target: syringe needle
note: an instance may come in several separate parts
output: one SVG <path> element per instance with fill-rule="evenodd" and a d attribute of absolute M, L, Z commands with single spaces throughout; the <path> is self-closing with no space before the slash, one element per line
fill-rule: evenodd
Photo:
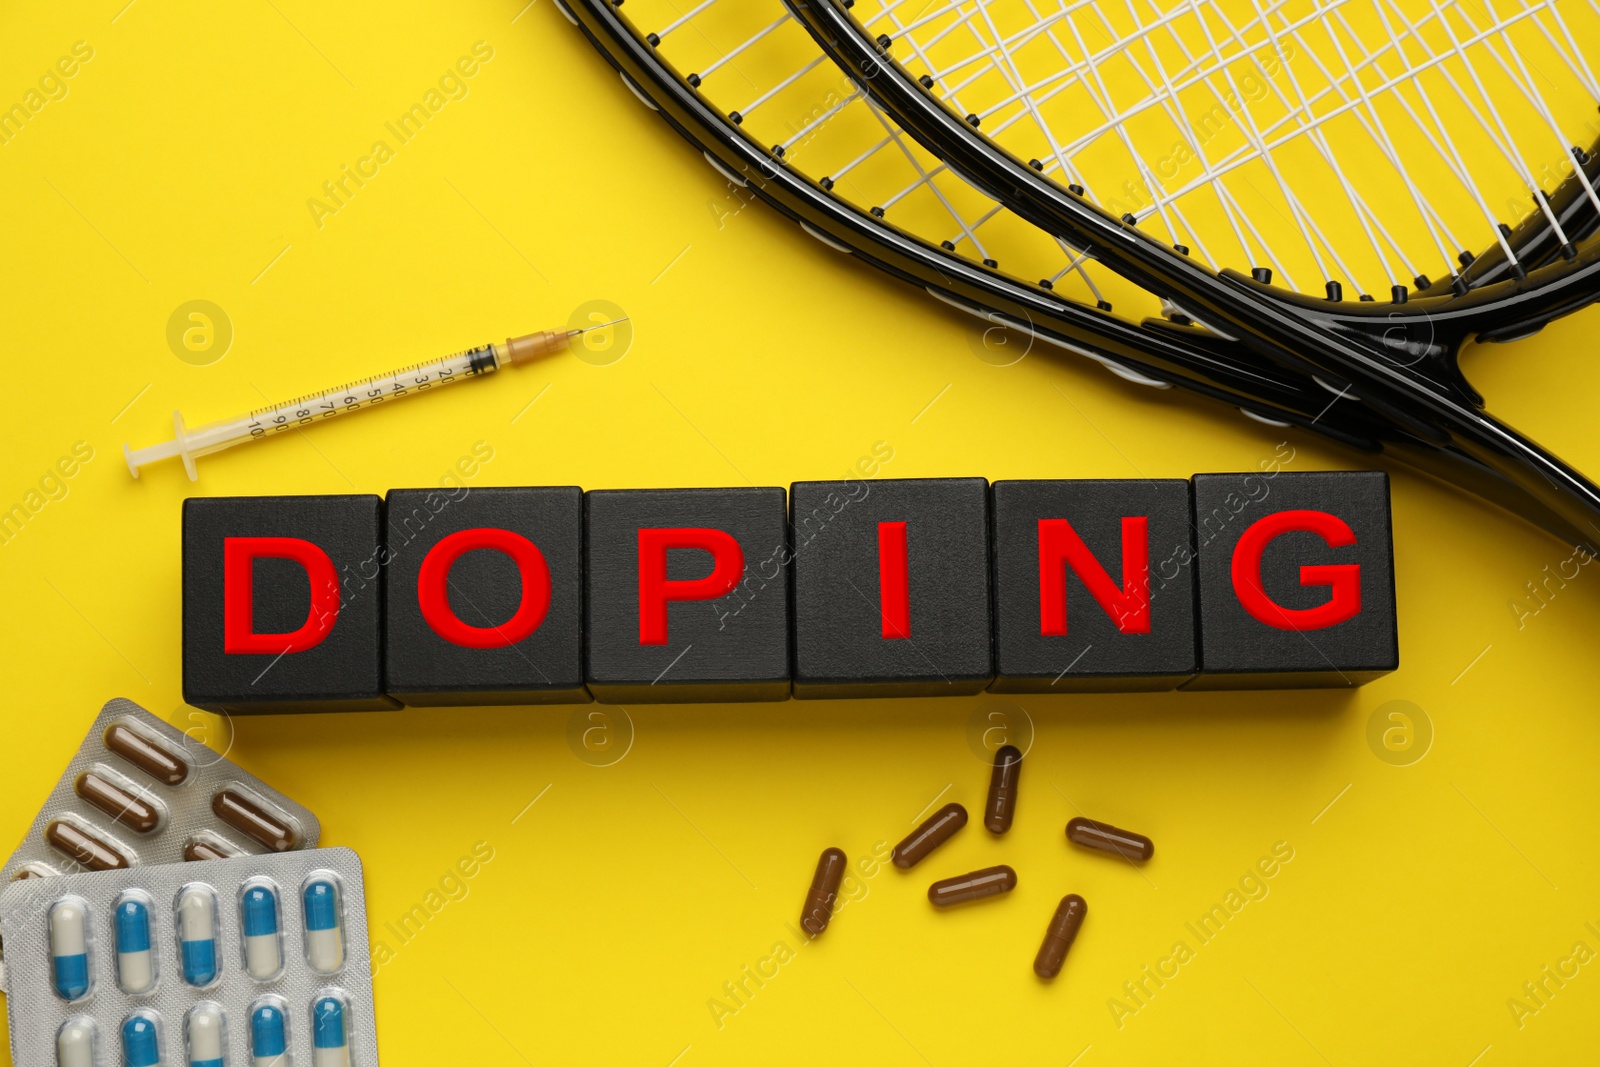
<path fill-rule="evenodd" d="M 624 315 L 610 321 L 596 324 L 574 331 L 577 334 L 583 334 L 598 329 L 614 325 L 623 321 L 627 321 L 628 317 Z"/>

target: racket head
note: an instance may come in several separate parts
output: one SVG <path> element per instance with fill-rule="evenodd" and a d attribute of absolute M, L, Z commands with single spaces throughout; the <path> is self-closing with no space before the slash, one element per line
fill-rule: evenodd
<path fill-rule="evenodd" d="M 923 204 L 904 196 L 891 202 L 904 172 L 939 165 L 923 152 L 912 158 L 910 139 L 898 139 L 893 158 L 876 170 L 855 162 L 848 182 L 830 180 L 824 161 L 853 163 L 862 138 L 838 122 L 854 87 L 826 62 L 800 26 L 788 24 L 786 43 L 770 30 L 760 41 L 791 50 L 768 75 L 755 48 L 720 48 L 712 41 L 720 29 L 740 41 L 787 17 L 780 5 L 720 0 L 720 8 L 746 16 L 743 26 L 703 27 L 658 7 L 675 38 L 637 25 L 647 5 L 634 0 L 625 12 L 606 0 L 559 0 L 563 10 L 617 70 L 628 89 L 703 154 L 724 179 L 789 216 L 811 237 L 924 289 L 929 294 L 992 325 L 1088 357 L 1135 385 L 1177 386 L 1236 407 L 1252 418 L 1275 425 L 1299 425 L 1369 453 L 1381 448 L 1379 436 L 1394 431 L 1303 375 L 1261 362 L 1229 340 L 1191 325 L 1114 313 L 1106 307 L 1068 296 L 1079 277 L 1058 245 L 949 173 L 936 184 L 915 178 Z M 1003 245 L 1021 261 L 1054 262 L 1054 278 L 1036 284 L 998 267 L 992 254 Z M 809 64 L 823 86 L 808 99 L 803 81 L 788 86 L 789 114 L 768 115 L 786 94 L 770 91 Z M 716 99 L 708 70 L 746 82 L 743 97 Z M 882 118 L 863 99 L 854 99 L 852 120 L 877 124 Z M 1153 311 L 1160 302 L 1125 283 L 1121 290 Z M 958 240 L 936 241 L 941 217 Z M 889 210 L 874 211 L 880 191 Z M 729 100 L 757 100 L 755 109 Z M 806 124 L 825 114 L 814 132 Z M 835 133 L 840 144 L 823 143 Z"/>
<path fill-rule="evenodd" d="M 1338 300 L 1288 290 L 1263 276 L 1212 267 L 1149 232 L 1136 218 L 1117 219 L 1079 188 L 1058 185 L 1038 162 L 1020 159 L 983 132 L 984 115 L 960 113 L 933 91 L 939 80 L 913 75 L 890 34 L 875 34 L 851 11 L 873 0 L 783 0 L 817 42 L 887 114 L 953 170 L 1002 197 L 1018 214 L 1071 243 L 1126 278 L 1167 298 L 1172 305 L 1216 330 L 1230 332 L 1265 359 L 1304 372 L 1396 427 L 1414 463 L 1436 467 L 1438 458 L 1419 455 L 1410 446 L 1425 441 L 1444 455 L 1453 480 L 1512 509 L 1573 543 L 1585 543 L 1600 522 L 1600 488 L 1526 437 L 1490 416 L 1456 364 L 1459 347 L 1473 334 L 1503 340 L 1533 332 L 1553 317 L 1593 303 L 1600 285 L 1600 237 L 1596 237 L 1593 179 L 1600 162 L 1591 151 L 1575 155 L 1573 173 L 1539 211 L 1564 213 L 1570 223 L 1556 252 L 1535 218 L 1497 237 L 1528 254 L 1517 277 L 1489 262 L 1477 284 L 1431 282 L 1420 298 L 1397 292 L 1392 302 Z M 953 0 L 937 10 L 988 10 L 1006 0 Z M 1060 0 L 1063 10 L 1098 10 L 1090 0 Z M 901 46 L 923 62 L 927 49 Z M 1033 0 L 1018 0 L 1038 19 Z M 1184 0 L 1190 8 L 1219 0 Z"/>
<path fill-rule="evenodd" d="M 1251 4 L 1253 19 L 1228 19 L 1221 0 L 1136 1 L 1162 16 L 1114 49 L 1086 41 L 1080 22 L 1101 22 L 1103 37 L 1125 31 L 1106 16 L 1120 5 L 1063 1 L 1043 10 L 1032 0 L 938 0 L 905 20 L 891 0 L 785 0 L 821 44 L 918 141 L 972 181 L 1000 193 L 1023 217 L 1087 250 L 1113 269 L 1224 329 L 1270 338 L 1280 359 L 1315 336 L 1292 325 L 1309 321 L 1325 336 L 1344 337 L 1400 366 L 1419 365 L 1439 383 L 1453 384 L 1449 358 L 1470 335 L 1500 340 L 1524 335 L 1600 296 L 1599 119 L 1585 122 L 1590 148 L 1561 148 L 1568 172 L 1550 191 L 1540 189 L 1517 224 L 1489 230 L 1483 245 L 1446 264 L 1440 251 L 1457 236 L 1431 201 L 1450 190 L 1433 174 L 1424 190 L 1396 164 L 1403 195 L 1373 179 L 1373 189 L 1357 188 L 1337 156 L 1348 146 L 1323 140 L 1324 158 L 1303 184 L 1330 186 L 1323 204 L 1341 197 L 1363 208 L 1321 225 L 1310 215 L 1306 190 L 1289 183 L 1274 153 L 1312 138 L 1296 132 L 1270 140 L 1289 117 L 1256 114 L 1273 70 L 1310 110 L 1341 85 L 1336 76 L 1319 90 L 1303 73 L 1327 75 L 1329 66 L 1306 44 L 1296 65 L 1290 35 L 1269 30 L 1281 18 L 1303 43 L 1311 16 L 1291 17 L 1290 0 Z M 1265 174 L 1282 186 L 1280 197 L 1256 196 L 1255 210 L 1299 219 L 1307 250 L 1288 275 L 1269 264 L 1284 261 L 1227 184 L 1232 177 L 1259 193 Z M 1186 52 L 1166 63 L 1150 40 L 1193 23 L 1209 30 L 1209 11 L 1241 41 L 1230 58 L 1223 47 L 1211 67 Z M 1317 133 L 1339 121 L 1380 131 L 1391 150 L 1397 134 L 1363 92 L 1304 125 Z M 1139 71 L 1147 84 L 1144 99 L 1117 98 L 1102 68 L 1114 63 Z M 1385 277 L 1376 297 L 1334 274 L 1361 258 L 1338 246 L 1370 243 L 1362 277 Z M 984 61 L 948 57 L 949 42 L 967 32 L 990 49 Z M 1179 105 L 1193 105 L 1186 92 L 1208 92 L 1219 102 L 1197 127 Z M 1594 113 L 1593 80 L 1579 54 L 1584 83 L 1574 90 L 1586 115 Z M 1313 267 L 1329 276 L 1303 291 L 1283 282 Z M 1504 21 L 1521 29 L 1555 1 L 1545 0 Z M 1159 175 L 1185 178 L 1179 159 L 1202 176 L 1167 192 Z M 1305 0 L 1314 12 L 1355 6 L 1343 0 Z M 1048 107 L 1078 122 L 1059 130 L 1043 114 Z M 1392 76 L 1385 91 L 1419 114 L 1395 86 L 1410 83 Z M 1409 235 L 1394 221 L 1420 203 Z M 1583 19 L 1600 46 L 1600 12 Z M 1151 143 L 1172 144 L 1165 158 L 1152 160 Z M 1229 150 L 1226 140 L 1225 122 L 1245 143 Z M 1339 34 L 1330 34 L 1344 61 L 1352 59 Z M 1345 76 L 1353 85 L 1364 69 L 1358 60 Z M 1252 66 L 1260 77 L 1235 78 L 1242 66 Z M 1369 0 L 1375 8 L 1393 7 L 1400 0 Z M 1433 250 L 1406 249 L 1420 236 Z M 1212 192 L 1209 214 L 1195 199 Z M 1150 58 L 1127 60 L 1143 44 Z M 1116 185 L 1117 166 L 1134 177 Z"/>
<path fill-rule="evenodd" d="M 796 152 L 773 153 L 774 138 L 753 136 L 753 121 L 738 122 L 708 96 L 706 79 L 683 73 L 609 0 L 558 0 L 558 4 L 621 75 L 630 92 L 663 117 L 726 178 L 800 223 L 811 236 L 920 287 L 992 325 L 1003 325 L 1105 363 L 1115 354 L 1118 373 L 1170 375 L 1169 382 L 1231 405 L 1264 422 L 1305 427 L 1370 454 L 1380 450 L 1472 490 L 1570 541 L 1581 535 L 1582 523 L 1571 522 L 1561 503 L 1521 479 L 1522 472 L 1463 449 L 1430 424 L 1382 416 L 1370 400 L 1354 404 L 1348 385 L 1277 366 L 1225 335 L 1164 319 L 1129 322 L 975 259 L 976 249 L 963 245 L 964 254 L 899 226 L 869 209 L 871 192 L 848 201 L 799 167 Z M 1240 373 L 1249 390 L 1235 390 L 1225 376 Z M 1133 293 L 1160 307 L 1158 299 L 1136 289 Z M 804 111 L 789 136 L 805 125 Z"/>

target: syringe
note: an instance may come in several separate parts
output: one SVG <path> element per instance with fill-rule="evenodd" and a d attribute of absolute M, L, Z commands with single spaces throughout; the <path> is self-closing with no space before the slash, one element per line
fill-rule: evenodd
<path fill-rule="evenodd" d="M 502 344 L 487 344 L 434 361 L 428 361 L 250 412 L 244 416 L 189 430 L 180 412 L 174 412 L 175 440 L 133 451 L 125 443 L 124 451 L 131 475 L 137 479 L 144 464 L 180 456 L 191 481 L 198 478 L 195 459 L 247 442 L 264 439 L 320 421 L 493 372 L 505 366 L 519 364 L 565 350 L 579 335 L 624 321 L 626 316 L 580 329 L 545 331 L 509 339 Z"/>

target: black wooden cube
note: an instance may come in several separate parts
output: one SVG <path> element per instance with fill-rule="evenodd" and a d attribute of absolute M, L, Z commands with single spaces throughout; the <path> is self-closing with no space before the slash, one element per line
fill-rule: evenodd
<path fill-rule="evenodd" d="M 780 488 L 723 488 L 719 489 L 597 490 L 585 493 L 587 686 L 596 699 L 605 703 L 643 703 L 784 700 L 789 694 L 789 634 L 788 547 L 784 491 Z"/>
<path fill-rule="evenodd" d="M 992 681 L 988 483 L 980 478 L 796 482 L 790 492 L 795 616 L 795 696 L 802 698 L 958 695 L 979 692 Z"/>
<path fill-rule="evenodd" d="M 386 497 L 386 530 L 384 664 L 386 693 L 412 706 L 575 703 L 589 701 L 583 682 L 582 579 L 582 489 L 565 487 L 393 489 Z"/>
<path fill-rule="evenodd" d="M 1193 478 L 1201 629 L 1200 674 L 1188 687 L 1204 689 L 1337 687 L 1359 685 L 1396 669 L 1399 661 L 1388 478 L 1382 471 L 1293 473 L 1203 474 Z"/>
<path fill-rule="evenodd" d="M 1001 481 L 992 485 L 996 677 L 992 692 L 1132 691 L 1173 689 L 1196 674 L 1197 660 L 1189 485 L 1186 479 Z"/>
<path fill-rule="evenodd" d="M 382 501 L 375 495 L 191 498 L 183 506 L 184 696 L 194 706 L 231 713 L 385 710 L 399 706 L 383 692 L 381 641 L 382 611 Z"/>

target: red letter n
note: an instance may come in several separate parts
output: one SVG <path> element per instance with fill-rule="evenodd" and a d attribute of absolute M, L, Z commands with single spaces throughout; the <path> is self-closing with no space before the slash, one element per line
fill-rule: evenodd
<path fill-rule="evenodd" d="M 1038 524 L 1038 545 L 1041 634 L 1047 636 L 1067 635 L 1066 570 L 1068 566 L 1123 634 L 1149 634 L 1150 626 L 1148 523 L 1147 516 L 1123 516 L 1122 521 L 1122 588 L 1118 587 L 1066 519 L 1039 519 Z"/>

